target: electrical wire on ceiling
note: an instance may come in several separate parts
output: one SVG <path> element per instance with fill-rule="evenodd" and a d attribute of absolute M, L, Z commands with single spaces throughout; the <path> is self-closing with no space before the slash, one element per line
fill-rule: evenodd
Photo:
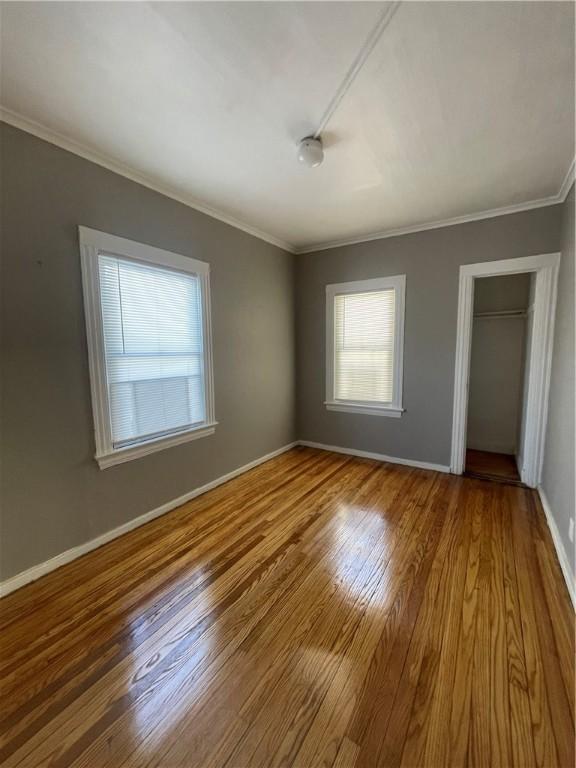
<path fill-rule="evenodd" d="M 401 3 L 399 0 L 387 4 L 369 35 L 355 58 L 324 113 L 318 127 L 313 136 L 314 139 L 318 139 L 351 86 L 393 18 Z"/>

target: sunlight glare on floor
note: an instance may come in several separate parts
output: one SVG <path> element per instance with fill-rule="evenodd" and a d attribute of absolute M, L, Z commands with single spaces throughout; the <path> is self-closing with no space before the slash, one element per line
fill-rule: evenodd
<path fill-rule="evenodd" d="M 387 544 L 389 529 L 388 521 L 378 512 L 356 505 L 350 504 L 340 506 L 337 527 L 333 534 L 334 547 L 338 549 L 338 556 L 332 560 L 333 574 L 339 584 L 339 588 L 348 592 L 352 602 L 370 603 L 372 609 L 375 605 L 381 607 L 386 599 L 386 591 L 383 578 L 388 561 L 388 548 Z"/>

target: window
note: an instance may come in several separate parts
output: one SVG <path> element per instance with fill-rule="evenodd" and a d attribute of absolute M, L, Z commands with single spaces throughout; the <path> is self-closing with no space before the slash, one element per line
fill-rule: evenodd
<path fill-rule="evenodd" d="M 96 443 L 96 459 L 102 469 L 149 453 L 213 433 L 215 426 L 212 379 L 209 297 L 209 267 L 206 263 L 89 229 L 80 226 L 80 241 Z"/>
<path fill-rule="evenodd" d="M 331 410 L 400 417 L 402 412 L 402 367 L 405 275 L 393 277 L 331 285 L 326 286 L 327 310 L 327 379 L 326 408 Z"/>

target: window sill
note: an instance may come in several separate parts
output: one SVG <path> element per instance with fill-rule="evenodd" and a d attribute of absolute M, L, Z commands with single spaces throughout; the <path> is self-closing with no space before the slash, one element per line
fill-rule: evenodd
<path fill-rule="evenodd" d="M 333 401 L 326 401 L 325 404 L 327 410 L 342 412 L 398 418 L 402 416 L 404 409 L 396 407 L 343 402 Z"/>
<path fill-rule="evenodd" d="M 217 421 L 187 431 L 127 447 L 118 449 L 95 457 L 101 470 L 105 469 L 118 464 L 123 463 L 181 444 L 213 434 L 217 425 Z"/>

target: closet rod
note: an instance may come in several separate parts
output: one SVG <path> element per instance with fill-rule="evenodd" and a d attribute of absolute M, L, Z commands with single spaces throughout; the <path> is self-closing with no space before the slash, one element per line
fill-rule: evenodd
<path fill-rule="evenodd" d="M 518 318 L 527 317 L 527 312 L 523 309 L 518 310 L 504 310 L 500 311 L 484 312 L 474 313 L 474 318 Z"/>

